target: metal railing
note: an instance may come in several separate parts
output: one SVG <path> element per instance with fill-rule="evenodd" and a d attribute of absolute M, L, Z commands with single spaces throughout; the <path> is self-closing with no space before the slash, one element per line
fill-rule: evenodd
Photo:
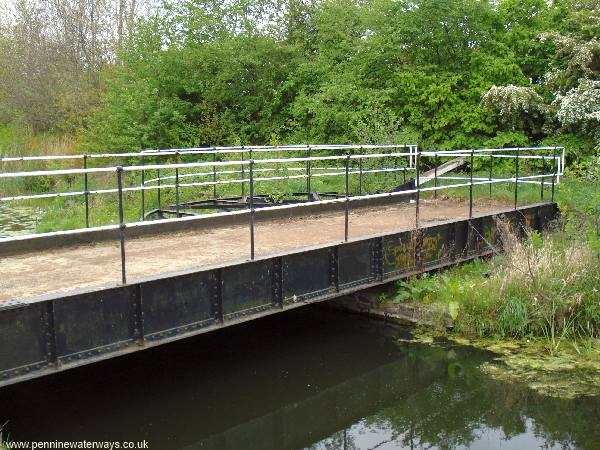
<path fill-rule="evenodd" d="M 37 155 L 0 157 L 0 163 L 36 161 L 78 160 L 93 159 L 136 158 L 141 158 L 153 156 L 199 155 L 258 153 L 283 152 L 294 152 L 307 151 L 309 157 L 311 152 L 322 150 L 338 151 L 343 150 L 397 149 L 404 148 L 410 153 L 409 168 L 413 165 L 418 146 L 414 144 L 386 144 L 382 145 L 370 144 L 359 145 L 345 144 L 313 144 L 309 145 L 252 146 L 218 146 L 160 149 L 150 149 L 137 152 L 105 153 L 62 155 Z"/>
<path fill-rule="evenodd" d="M 61 155 L 0 158 L 0 162 L 77 159 L 84 160 L 83 168 L 5 172 L 0 172 L 0 180 L 34 177 L 84 175 L 84 191 L 78 191 L 2 196 L 0 202 L 79 196 L 84 196 L 86 227 L 89 227 L 89 195 L 117 194 L 119 223 L 115 226 L 105 226 L 101 229 L 119 229 L 122 283 L 127 283 L 125 245 L 127 224 L 124 218 L 123 194 L 127 192 L 141 192 L 143 211 L 144 193 L 155 190 L 159 196 L 163 189 L 176 189 L 177 218 L 163 220 L 179 220 L 180 189 L 197 186 L 213 186 L 216 199 L 216 185 L 238 184 L 249 187 L 248 201 L 250 242 L 250 258 L 255 259 L 254 225 L 255 221 L 255 188 L 257 183 L 271 181 L 307 179 L 307 193 L 311 192 L 310 180 L 315 177 L 343 177 L 345 191 L 336 198 L 310 201 L 311 204 L 327 204 L 344 203 L 344 240 L 349 239 L 349 214 L 351 201 L 389 197 L 413 196 L 415 205 L 415 225 L 419 229 L 420 197 L 422 192 L 433 192 L 435 196 L 439 190 L 469 187 L 469 220 L 473 215 L 473 187 L 489 184 L 491 196 L 492 184 L 514 182 L 514 208 L 518 203 L 518 187 L 520 183 L 540 184 L 540 194 L 543 201 L 545 187 L 550 185 L 552 202 L 554 200 L 555 186 L 564 170 L 564 147 L 527 147 L 503 149 L 482 149 L 439 151 L 420 151 L 415 144 L 400 145 L 369 145 L 250 147 L 216 147 L 196 149 L 176 149 L 100 155 Z M 416 172 L 412 186 L 398 190 L 368 194 L 363 194 L 363 178 L 366 173 L 376 174 L 401 172 L 405 175 L 408 170 Z M 126 166 L 87 167 L 88 158 L 142 158 L 166 155 L 176 156 L 176 163 L 130 165 Z M 451 176 L 438 174 L 439 161 L 449 158 L 461 158 L 469 161 L 469 172 Z M 116 177 L 116 188 L 88 189 L 88 175 L 114 173 Z M 494 159 L 515 159 L 514 172 L 509 176 L 494 176 Z M 523 175 L 518 172 L 522 162 L 542 162 L 541 174 Z M 255 153 L 293 152 L 306 151 L 305 156 L 254 159 Z M 487 177 L 475 176 L 474 171 L 475 162 L 482 159 L 489 162 L 489 173 Z M 206 155 L 213 155 L 213 161 L 191 162 L 179 162 L 180 155 Z M 141 185 L 123 186 L 124 173 L 140 173 L 142 177 Z M 364 161 L 384 160 L 394 159 L 394 166 L 364 169 Z M 359 175 L 359 195 L 350 195 L 350 175 Z M 217 161 L 217 154 L 241 154 L 241 159 Z M 209 177 L 209 181 L 181 183 L 180 178 Z M 433 174 L 422 173 L 423 160 L 429 161 Z M 159 172 L 157 177 L 146 180 L 145 173 L 150 170 Z M 313 150 L 320 150 L 335 153 L 315 157 Z M 180 174 L 181 169 L 202 170 L 196 173 Z M 218 179 L 222 174 L 241 176 L 233 179 Z M 308 202 L 300 202 L 284 206 L 290 208 L 302 206 Z M 159 175 L 161 171 L 175 171 L 174 175 Z M 175 184 L 162 184 L 168 180 L 175 180 Z M 442 185 L 439 181 L 450 181 L 455 183 Z M 421 185 L 432 181 L 434 185 L 427 187 Z M 235 170 L 218 170 L 234 166 Z M 378 153 L 364 153 L 366 149 Z M 396 165 L 403 160 L 406 165 Z M 313 167 L 314 162 L 322 166 Z M 298 163 L 302 167 L 291 167 Z M 271 208 L 282 207 L 274 204 Z M 257 165 L 266 167 L 256 169 Z M 279 171 L 279 175 L 270 173 Z"/>

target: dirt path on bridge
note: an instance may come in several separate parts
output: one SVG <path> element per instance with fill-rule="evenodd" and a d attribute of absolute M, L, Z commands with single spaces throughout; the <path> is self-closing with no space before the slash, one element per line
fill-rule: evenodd
<path fill-rule="evenodd" d="M 109 284 L 117 284 L 120 280 L 120 253 L 118 241 L 41 251 L 0 258 L 0 300 L 23 298 Z M 133 281 L 137 278 L 230 260 L 249 258 L 249 233 L 247 224 L 228 227 L 219 227 L 215 229 L 146 237 L 127 240 L 126 247 L 128 280 Z M 334 212 L 297 218 L 260 221 L 255 225 L 255 239 L 256 257 L 305 246 L 340 241 L 344 239 L 344 212 Z M 397 204 L 399 205 L 364 208 L 350 213 L 349 224 L 349 235 L 353 238 L 384 232 L 399 231 L 413 228 L 415 223 L 415 204 Z M 445 200 L 426 200 L 421 202 L 420 216 L 422 223 L 443 220 L 468 217 L 468 203 Z M 489 213 L 499 209 L 502 205 L 496 204 L 479 204 L 474 207 L 474 215 Z"/>

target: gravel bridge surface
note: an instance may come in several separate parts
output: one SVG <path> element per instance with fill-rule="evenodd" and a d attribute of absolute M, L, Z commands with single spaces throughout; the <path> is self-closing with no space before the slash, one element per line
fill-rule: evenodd
<path fill-rule="evenodd" d="M 22 299 L 45 294 L 62 293 L 75 289 L 120 283 L 120 253 L 118 241 L 105 241 L 99 243 L 19 254 L 0 258 L 0 300 Z M 249 231 L 247 225 L 219 226 L 213 229 L 143 237 L 126 240 L 126 263 L 128 282 L 138 278 L 232 260 L 249 258 Z M 344 241 L 344 215 L 342 211 L 304 216 L 292 219 L 260 220 L 255 225 L 255 245 L 257 257 L 311 245 Z M 349 212 L 349 238 L 356 238 L 378 233 L 399 231 L 415 228 L 415 204 L 402 203 L 394 205 L 362 208 Z M 448 200 L 423 200 L 420 209 L 421 223 L 468 217 L 468 203 Z M 474 208 L 474 216 L 488 214 L 502 208 L 499 204 L 482 204 L 478 203 Z"/>

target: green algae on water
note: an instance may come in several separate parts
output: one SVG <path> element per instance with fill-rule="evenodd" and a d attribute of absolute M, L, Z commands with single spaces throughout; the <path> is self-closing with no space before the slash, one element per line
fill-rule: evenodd
<path fill-rule="evenodd" d="M 549 353 L 546 343 L 540 340 L 497 340 L 488 338 L 470 339 L 451 333 L 441 334 L 425 327 L 419 327 L 414 330 L 413 339 L 401 339 L 401 341 L 414 342 L 427 345 L 437 346 L 444 341 L 464 346 L 469 346 L 491 352 L 495 355 L 493 361 L 482 363 L 479 368 L 486 375 L 496 380 L 522 384 L 545 396 L 566 399 L 588 396 L 600 396 L 600 342 L 591 340 L 584 350 L 569 343 L 553 354 Z"/>
<path fill-rule="evenodd" d="M 548 396 L 569 399 L 584 396 L 600 396 L 600 346 L 598 342 L 593 343 L 583 352 L 567 346 L 554 354 L 549 353 L 544 342 L 528 340 L 504 341 L 497 341 L 489 339 L 476 340 L 456 339 L 450 335 L 450 339 L 463 345 L 465 344 L 490 351 L 497 355 L 493 361 L 484 363 L 480 366 L 482 372 L 495 379 L 511 382 L 523 383 L 540 394 Z"/>

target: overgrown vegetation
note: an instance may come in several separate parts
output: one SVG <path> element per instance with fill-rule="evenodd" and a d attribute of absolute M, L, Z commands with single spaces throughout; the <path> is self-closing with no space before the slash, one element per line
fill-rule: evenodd
<path fill-rule="evenodd" d="M 466 0 L 361 0 L 235 0 L 230 2 L 185 0 L 171 2 L 92 0 L 42 2 L 38 0 L 13 0 L 14 7 L 6 9 L 0 29 L 0 123 L 38 132 L 69 133 L 85 151 L 122 151 L 134 149 L 205 145 L 329 142 L 418 142 L 424 148 L 502 147 L 508 145 L 565 144 L 572 160 L 584 159 L 597 151 L 599 111 L 599 4 L 597 0 L 514 0 L 488 1 Z"/>
<path fill-rule="evenodd" d="M 448 311 L 454 321 L 454 331 L 468 337 L 485 338 L 544 339 L 551 354 L 562 345 L 573 345 L 582 351 L 595 344 L 600 336 L 600 206 L 600 192 L 597 182 L 585 185 L 574 180 L 567 180 L 559 199 L 564 217 L 554 230 L 543 234 L 531 230 L 525 240 L 520 240 L 505 223 L 499 223 L 504 253 L 489 260 L 478 260 L 460 267 L 431 276 L 426 275 L 397 283 L 397 293 L 390 299 L 397 302 L 416 301 L 430 304 Z M 445 321 L 439 321 L 440 329 L 445 327 Z"/>
<path fill-rule="evenodd" d="M 55 0 L 13 0 L 0 13 L 0 155 L 120 151 L 201 145 L 309 143 L 419 143 L 422 149 L 552 145 L 566 145 L 569 162 L 581 172 L 598 163 L 600 106 L 599 7 L 598 0 L 502 0 L 498 2 L 470 0 L 370 0 L 363 2 L 345 0 L 175 1 Z M 82 197 L 24 204 L 43 209 L 38 231 L 81 227 L 84 214 L 61 214 L 64 207 L 82 212 Z M 81 187 L 81 178 L 43 178 L 1 182 L 0 194 L 49 192 Z M 115 221 L 114 197 L 93 197 L 96 226 Z M 5 166 L 1 170 L 58 168 L 59 162 Z M 391 182 L 370 177 L 369 193 L 389 187 Z M 511 187 L 494 186 L 494 196 L 511 199 Z M 129 221 L 139 218 L 138 197 L 126 212 Z M 207 190 L 185 189 L 182 195 L 202 195 Z M 475 170 L 485 172 L 487 161 L 476 160 Z M 112 179 L 90 181 L 92 187 L 111 183 Z M 173 192 L 164 192 L 165 201 L 173 201 Z M 285 194 L 273 184 L 271 194 Z M 477 198 L 482 199 L 484 188 L 477 187 Z M 450 195 L 464 197 L 465 189 Z M 316 187 L 332 187 L 325 180 Z"/>
<path fill-rule="evenodd" d="M 506 254 L 488 262 L 476 262 L 451 272 L 414 280 L 400 285 L 399 297 L 446 305 L 454 320 L 454 331 L 469 337 L 532 338 L 543 338 L 548 344 L 548 349 L 552 353 L 564 342 L 586 342 L 600 337 L 600 310 L 598 284 L 600 259 L 591 242 L 570 239 L 561 232 L 543 237 L 538 232 L 532 232 L 525 242 L 518 241 L 510 232 L 504 232 Z"/>
<path fill-rule="evenodd" d="M 349 143 L 418 143 L 422 149 L 552 145 L 566 145 L 568 161 L 579 174 L 599 162 L 600 77 L 598 0 L 502 0 L 498 2 L 470 0 L 361 0 L 236 0 L 229 2 L 185 0 L 176 1 L 54 0 L 12 0 L 0 13 L 0 155 L 16 155 L 119 151 L 218 144 Z M 42 210 L 38 231 L 78 227 L 83 224 L 83 197 L 9 205 L 32 206 Z M 2 181 L 0 194 L 49 192 L 83 187 L 78 177 L 44 178 Z M 116 212 L 113 196 L 93 197 L 93 225 L 114 223 Z M 8 164 L 0 170 L 59 168 L 60 163 Z M 390 179 L 369 178 L 367 190 L 373 192 L 391 187 Z M 126 215 L 130 221 L 139 219 L 139 198 L 128 199 Z M 494 196 L 511 201 L 511 186 L 494 185 Z M 209 188 L 182 190 L 182 195 L 200 199 Z M 90 180 L 90 187 L 113 187 L 111 179 Z M 523 188 L 522 201 L 535 197 L 535 189 Z M 487 161 L 477 160 L 474 169 L 485 175 Z M 314 182 L 315 188 L 337 188 L 324 180 Z M 271 194 L 284 195 L 284 189 L 273 184 Z M 475 187 L 478 200 L 485 196 L 485 187 Z M 174 200 L 174 192 L 164 192 L 165 202 Z M 465 198 L 465 188 L 449 195 Z M 75 214 L 63 215 L 62 209 L 71 208 Z"/>
<path fill-rule="evenodd" d="M 138 148 L 221 143 L 314 142 L 362 142 L 417 141 L 425 148 L 455 148 L 568 142 L 574 155 L 587 155 L 597 145 L 598 95 L 598 3 L 577 1 L 509 0 L 494 2 L 467 0 L 428 0 L 410 1 L 372 0 L 363 3 L 344 0 L 271 2 L 238 0 L 227 5 L 181 1 L 164 10 L 161 16 L 144 20 L 121 55 L 123 65 L 112 69 L 101 105 L 91 118 L 85 144 L 91 148 Z"/>

